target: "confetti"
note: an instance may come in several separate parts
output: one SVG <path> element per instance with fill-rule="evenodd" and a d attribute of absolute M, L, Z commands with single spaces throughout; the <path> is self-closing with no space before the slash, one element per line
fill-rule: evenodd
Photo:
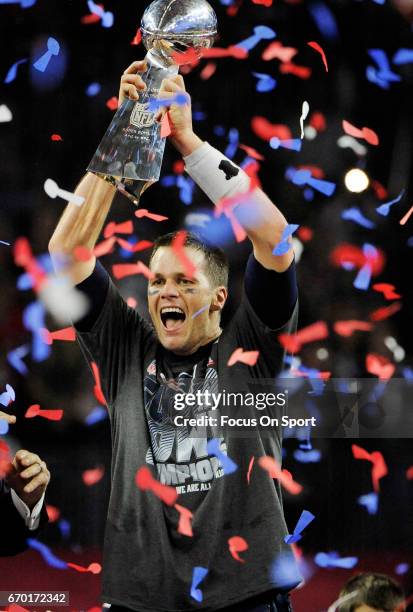
<path fill-rule="evenodd" d="M 20 4 L 21 8 L 25 9 L 28 8 L 33 7 L 36 2 L 36 0 L 0 0 L 0 4 Z"/>
<path fill-rule="evenodd" d="M 45 72 L 53 55 L 56 56 L 60 53 L 60 46 L 57 40 L 50 36 L 47 41 L 47 51 L 32 65 L 35 69 L 41 72 Z"/>
<path fill-rule="evenodd" d="M 183 106 L 189 102 L 189 95 L 185 92 L 180 92 L 168 98 L 149 98 L 148 109 L 151 112 L 155 112 L 166 107 L 170 107 L 173 103 L 179 106 Z"/>
<path fill-rule="evenodd" d="M 187 232 L 183 230 L 178 232 L 177 233 L 171 244 L 172 249 L 180 261 L 185 270 L 185 274 L 190 278 L 192 278 L 196 272 L 196 268 L 195 266 L 185 253 L 184 246 L 187 235 Z"/>
<path fill-rule="evenodd" d="M 250 484 L 250 482 L 251 472 L 254 464 L 255 458 L 256 457 L 252 456 L 249 463 L 247 474 L 247 483 Z"/>
<path fill-rule="evenodd" d="M 299 483 L 295 482 L 291 474 L 286 470 L 281 470 L 281 468 L 277 461 L 273 457 L 267 456 L 263 456 L 258 459 L 259 466 L 268 472 L 271 478 L 278 479 L 283 487 L 290 493 L 294 495 L 300 494 L 303 488 Z"/>
<path fill-rule="evenodd" d="M 25 418 L 33 418 L 37 416 L 53 421 L 58 421 L 62 419 L 63 415 L 63 410 L 58 409 L 54 410 L 50 409 L 46 410 L 40 409 L 40 404 L 30 405 L 25 414 Z"/>
<path fill-rule="evenodd" d="M 297 49 L 290 47 L 284 47 L 280 41 L 274 41 L 266 48 L 262 54 L 262 59 L 265 61 L 269 61 L 273 59 L 277 59 L 283 62 L 291 62 L 292 58 L 298 53 Z"/>
<path fill-rule="evenodd" d="M 271 91 L 276 87 L 277 81 L 268 74 L 262 73 L 253 72 L 252 75 L 258 79 L 256 86 L 256 92 L 263 93 Z"/>
<path fill-rule="evenodd" d="M 366 494 L 359 497 L 357 501 L 360 505 L 365 507 L 369 515 L 373 515 L 377 514 L 378 508 L 378 496 L 376 492 L 371 492 L 373 493 Z"/>
<path fill-rule="evenodd" d="M 91 563 L 87 568 L 73 563 L 68 562 L 66 566 L 76 570 L 77 571 L 82 573 L 89 572 L 93 574 L 97 574 L 101 573 L 102 568 L 100 564 L 98 563 Z"/>
<path fill-rule="evenodd" d="M 294 335 L 284 333 L 279 335 L 278 338 L 281 345 L 288 351 L 294 353 L 299 352 L 304 344 L 324 339 L 328 337 L 328 327 L 324 321 L 320 321 L 303 328 Z"/>
<path fill-rule="evenodd" d="M 51 567 L 58 569 L 67 569 L 67 563 L 63 561 L 54 555 L 49 547 L 35 539 L 29 538 L 28 537 L 27 542 L 28 546 L 33 549 L 40 553 L 44 561 Z"/>
<path fill-rule="evenodd" d="M 97 406 L 92 410 L 86 418 L 85 421 L 86 425 L 89 426 L 93 425 L 104 420 L 108 417 L 107 411 L 101 406 Z"/>
<path fill-rule="evenodd" d="M 351 557 L 341 558 L 338 554 L 334 552 L 328 553 L 320 552 L 315 555 L 314 560 L 316 564 L 320 567 L 325 568 L 335 568 L 352 569 L 358 562 L 358 557 Z"/>
<path fill-rule="evenodd" d="M 30 303 L 24 310 L 22 318 L 24 326 L 33 333 L 32 350 L 32 357 L 34 361 L 39 362 L 43 361 L 50 356 L 50 349 L 47 343 L 45 342 L 42 330 L 45 324 L 45 310 L 43 304 L 38 301 Z"/>
<path fill-rule="evenodd" d="M 12 403 L 15 401 L 15 392 L 12 386 L 8 384 L 6 384 L 6 391 L 0 394 L 0 402 L 3 406 L 7 407 Z"/>
<path fill-rule="evenodd" d="M 9 69 L 4 80 L 4 84 L 8 84 L 14 81 L 17 75 L 17 72 L 18 66 L 28 61 L 27 58 L 23 58 L 14 63 Z"/>
<path fill-rule="evenodd" d="M 9 426 L 8 421 L 2 418 L 0 418 L 0 435 L 5 435 L 7 434 L 9 430 Z"/>
<path fill-rule="evenodd" d="M 4 123 L 12 121 L 13 117 L 12 113 L 8 107 L 4 104 L 3 104 L 1 105 L 0 106 L 0 123 Z"/>
<path fill-rule="evenodd" d="M 294 452 L 294 458 L 301 463 L 318 463 L 321 459 L 321 452 L 316 449 L 308 450 L 296 449 Z"/>
<path fill-rule="evenodd" d="M 85 92 L 88 97 L 93 97 L 97 95 L 101 90 L 101 86 L 100 84 L 96 82 L 91 82 L 87 87 Z"/>
<path fill-rule="evenodd" d="M 215 438 L 208 441 L 207 446 L 208 454 L 216 456 L 222 466 L 225 475 L 233 474 L 238 468 L 237 464 L 231 459 L 228 456 L 228 455 L 221 450 L 221 441 Z"/>
<path fill-rule="evenodd" d="M 381 452 L 376 451 L 369 453 L 363 448 L 353 444 L 351 448 L 352 448 L 352 452 L 355 459 L 358 459 L 370 461 L 372 464 L 372 475 L 373 489 L 377 494 L 379 490 L 379 480 L 388 474 L 388 470 L 383 456 Z"/>
<path fill-rule="evenodd" d="M 317 2 L 312 2 L 308 5 L 308 9 L 318 28 L 326 40 L 333 41 L 337 40 L 339 36 L 338 28 L 334 14 L 329 7 L 324 2 L 316 1 Z"/>
<path fill-rule="evenodd" d="M 211 304 L 206 304 L 206 305 L 202 307 L 197 311 L 193 314 L 192 314 L 191 318 L 193 319 L 195 318 L 204 312 L 208 309 L 209 309 L 210 305 Z"/>
<path fill-rule="evenodd" d="M 389 61 L 384 50 L 380 49 L 369 49 L 368 52 L 369 56 L 375 61 L 378 67 L 378 70 L 372 67 L 368 67 L 366 73 L 367 77 L 370 81 L 382 86 L 386 90 L 391 82 L 400 82 L 402 78 L 391 70 Z"/>
<path fill-rule="evenodd" d="M 367 154 L 367 148 L 360 143 L 351 136 L 343 135 L 337 141 L 338 146 L 342 148 L 351 148 L 358 156 L 363 156 Z"/>
<path fill-rule="evenodd" d="M 97 483 L 102 480 L 105 471 L 103 467 L 99 467 L 83 471 L 82 476 L 83 481 L 87 486 L 91 486 Z"/>
<path fill-rule="evenodd" d="M 290 130 L 287 126 L 280 124 L 272 124 L 264 117 L 258 116 L 254 116 L 251 121 L 251 128 L 255 135 L 264 140 L 269 141 L 272 137 L 277 137 L 281 140 L 286 140 L 291 139 L 292 134 Z"/>
<path fill-rule="evenodd" d="M 304 530 L 316 517 L 310 512 L 305 509 L 301 514 L 295 527 L 292 535 L 288 534 L 288 535 L 284 537 L 284 542 L 287 544 L 292 544 L 302 539 L 302 535 L 301 534 Z"/>
<path fill-rule="evenodd" d="M 402 198 L 404 196 L 405 190 L 403 189 L 399 195 L 394 199 L 379 206 L 376 210 L 377 213 L 383 216 L 387 216 L 389 214 L 391 206 L 399 202 Z"/>
<path fill-rule="evenodd" d="M 328 66 L 326 57 L 325 53 L 322 48 L 318 43 L 314 41 L 311 41 L 307 43 L 307 44 L 314 49 L 321 55 L 326 71 L 327 73 L 328 71 Z"/>
<path fill-rule="evenodd" d="M 129 242 L 125 240 L 118 238 L 117 239 L 117 243 L 124 249 L 131 253 L 138 252 L 145 250 L 153 246 L 153 242 L 145 240 L 138 241 L 136 244 L 132 244 Z"/>
<path fill-rule="evenodd" d="M 117 110 L 119 102 L 117 97 L 116 96 L 112 96 L 111 98 L 106 101 L 106 107 L 110 109 L 109 110 L 113 111 Z"/>
<path fill-rule="evenodd" d="M 232 556 L 235 560 L 245 564 L 245 560 L 240 557 L 238 553 L 246 551 L 249 547 L 247 541 L 243 538 L 239 536 L 234 536 L 230 538 L 229 537 L 228 542 L 229 550 Z"/>
<path fill-rule="evenodd" d="M 238 363 L 242 363 L 246 365 L 255 366 L 259 356 L 259 351 L 245 351 L 241 348 L 237 348 L 231 355 L 227 363 L 227 366 L 230 367 Z"/>
<path fill-rule="evenodd" d="M 382 292 L 385 298 L 385 299 L 389 300 L 401 298 L 402 296 L 396 293 L 395 290 L 395 286 L 391 284 L 387 283 L 377 283 L 372 286 L 373 291 L 374 290 L 380 292 Z"/>
<path fill-rule="evenodd" d="M 214 47 L 207 49 L 202 49 L 202 57 L 209 58 L 218 58 L 229 57 L 242 60 L 248 58 L 248 50 L 244 48 L 237 45 L 231 45 L 227 48 Z"/>
<path fill-rule="evenodd" d="M 113 14 L 109 11 L 105 11 L 101 5 L 95 4 L 92 0 L 88 0 L 88 6 L 90 13 L 94 14 L 100 18 L 102 27 L 109 28 L 113 26 L 114 18 Z"/>
<path fill-rule="evenodd" d="M 272 149 L 278 149 L 279 147 L 297 151 L 301 151 L 302 145 L 302 139 L 291 139 L 281 140 L 277 137 L 272 137 L 269 143 Z"/>
<path fill-rule="evenodd" d="M 208 62 L 204 67 L 200 73 L 200 75 L 201 79 L 206 80 L 207 80 L 215 73 L 217 68 L 217 64 L 214 62 Z"/>
<path fill-rule="evenodd" d="M 68 191 L 59 188 L 56 182 L 51 179 L 47 179 L 44 184 L 44 189 L 47 195 L 52 198 L 56 198 L 58 196 L 65 200 L 78 206 L 82 205 L 85 199 L 85 198 L 74 194 Z"/>
<path fill-rule="evenodd" d="M 118 223 L 110 222 L 105 226 L 103 234 L 105 239 L 110 237 L 117 233 L 128 234 L 133 233 L 133 222 L 130 220 L 122 223 Z"/>
<path fill-rule="evenodd" d="M 375 353 L 368 353 L 366 356 L 366 368 L 368 372 L 372 374 L 377 376 L 382 381 L 386 381 L 390 379 L 393 375 L 395 371 L 395 365 L 383 356 Z"/>
<path fill-rule="evenodd" d="M 388 318 L 397 312 L 401 309 L 401 302 L 394 302 L 393 304 L 387 307 L 383 307 L 376 310 L 371 313 L 368 317 L 373 321 L 379 321 L 384 320 Z"/>
<path fill-rule="evenodd" d="M 313 188 L 327 196 L 331 196 L 334 192 L 336 188 L 335 183 L 318 179 L 312 177 L 310 170 L 304 169 L 299 169 L 292 173 L 291 179 L 294 184 L 299 186 L 308 185 Z"/>
<path fill-rule="evenodd" d="M 301 134 L 301 139 L 304 138 L 304 121 L 307 117 L 310 109 L 309 105 L 307 101 L 304 101 L 302 105 L 302 110 L 300 118 Z"/>
<path fill-rule="evenodd" d="M 403 217 L 399 222 L 400 225 L 405 225 L 412 214 L 413 212 L 413 205 L 409 210 Z"/>
<path fill-rule="evenodd" d="M 292 247 L 292 242 L 290 243 L 288 239 L 299 227 L 299 225 L 293 224 L 288 224 L 283 231 L 280 242 L 275 246 L 272 252 L 273 255 L 279 256 L 283 255 L 289 251 Z"/>
<path fill-rule="evenodd" d="M 180 514 L 179 518 L 178 527 L 177 531 L 183 535 L 185 535 L 189 537 L 193 537 L 193 532 L 192 528 L 191 521 L 193 514 L 190 510 L 178 504 L 173 505 Z"/>
<path fill-rule="evenodd" d="M 138 45 L 141 43 L 142 39 L 142 34 L 140 28 L 140 26 L 137 30 L 135 35 L 133 39 L 130 44 L 133 45 Z"/>
<path fill-rule="evenodd" d="M 370 331 L 374 328 L 371 323 L 364 321 L 354 320 L 336 321 L 333 326 L 334 331 L 339 335 L 346 337 L 350 337 L 355 331 Z"/>
<path fill-rule="evenodd" d="M 201 566 L 196 566 L 193 568 L 192 581 L 190 591 L 190 596 L 198 602 L 201 603 L 203 599 L 203 595 L 202 591 L 198 587 L 199 585 L 204 579 L 208 573 L 208 569 Z"/>
<path fill-rule="evenodd" d="M 99 369 L 95 362 L 90 363 L 95 384 L 93 390 L 96 400 L 105 406 L 107 405 L 106 399 L 105 399 L 101 385 Z"/>
<path fill-rule="evenodd" d="M 50 345 L 56 340 L 67 341 L 76 341 L 76 333 L 75 329 L 72 325 L 71 327 L 62 328 L 62 329 L 51 332 L 45 328 L 42 328 L 41 331 L 43 335 L 44 342 Z"/>
<path fill-rule="evenodd" d="M 285 62 L 280 65 L 280 72 L 283 74 L 291 74 L 297 77 L 303 79 L 307 79 L 311 77 L 312 72 L 310 68 L 303 66 L 296 65 L 292 62 Z"/>
<path fill-rule="evenodd" d="M 393 57 L 392 62 L 397 65 L 400 65 L 413 62 L 413 49 L 401 48 L 395 53 Z"/>
<path fill-rule="evenodd" d="M 236 47 L 240 47 L 248 51 L 252 50 L 257 44 L 263 40 L 275 38 L 276 36 L 276 32 L 270 28 L 266 26 L 255 26 L 253 29 L 253 35 L 252 35 L 243 41 L 239 43 L 237 43 Z"/>
<path fill-rule="evenodd" d="M 356 127 L 347 121 L 343 119 L 342 125 L 344 132 L 352 137 L 365 139 L 369 144 L 374 145 L 379 145 L 379 139 L 376 133 L 372 130 L 370 128 L 364 127 L 360 129 Z"/>
<path fill-rule="evenodd" d="M 10 365 L 17 370 L 20 374 L 24 375 L 28 374 L 28 370 L 26 365 L 23 361 L 23 358 L 29 353 L 30 349 L 29 345 L 23 345 L 7 353 L 7 359 Z"/>
<path fill-rule="evenodd" d="M 153 477 L 148 467 L 144 466 L 137 471 L 135 478 L 136 485 L 142 490 L 150 490 L 162 501 L 169 506 L 173 506 L 175 503 L 178 495 L 174 487 L 162 484 Z"/>
<path fill-rule="evenodd" d="M 350 220 L 367 229 L 374 229 L 376 226 L 376 224 L 365 217 L 364 216 L 358 207 L 352 207 L 341 212 L 341 218 L 344 220 Z"/>

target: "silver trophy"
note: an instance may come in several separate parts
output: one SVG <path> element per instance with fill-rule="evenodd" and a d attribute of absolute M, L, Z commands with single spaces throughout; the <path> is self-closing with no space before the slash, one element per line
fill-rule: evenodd
<path fill-rule="evenodd" d="M 139 92 L 139 101 L 126 99 L 116 113 L 89 165 L 87 170 L 101 176 L 115 185 L 123 193 L 137 205 L 141 194 L 145 188 L 159 179 L 166 139 L 160 136 L 160 123 L 156 121 L 157 111 L 150 110 L 150 101 L 157 98 L 163 78 L 173 77 L 179 72 L 179 64 L 195 61 L 187 55 L 181 55 L 191 49 L 195 50 L 200 58 L 202 49 L 212 47 L 217 31 L 217 22 L 215 12 L 206 0 L 155 0 L 146 8 L 141 21 L 142 41 L 148 51 L 146 55 L 147 71 L 141 75 L 147 86 L 145 92 Z"/>

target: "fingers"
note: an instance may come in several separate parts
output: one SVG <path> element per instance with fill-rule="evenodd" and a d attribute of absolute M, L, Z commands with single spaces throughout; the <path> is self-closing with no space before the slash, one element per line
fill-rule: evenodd
<path fill-rule="evenodd" d="M 12 424 L 16 423 L 16 416 L 7 414 L 1 411 L 0 412 L 0 419 L 1 419 L 5 420 L 8 424 Z"/>
<path fill-rule="evenodd" d="M 176 77 L 172 78 L 167 78 L 163 79 L 160 90 L 160 93 L 167 92 L 173 93 L 177 93 L 185 91 L 185 86 L 181 75 L 177 75 Z"/>
<path fill-rule="evenodd" d="M 136 74 L 136 72 L 142 72 L 146 71 L 147 67 L 147 64 L 145 60 L 141 60 L 143 61 L 135 61 L 127 68 L 126 69 L 123 74 L 125 75 L 128 74 Z"/>
<path fill-rule="evenodd" d="M 139 99 L 138 89 L 142 91 L 146 89 L 146 85 L 143 80 L 139 75 L 135 74 L 124 74 L 121 78 L 121 91 L 123 95 L 128 97 L 131 99 Z"/>
<path fill-rule="evenodd" d="M 36 463 L 41 465 L 42 461 L 38 455 L 30 452 L 26 450 L 22 449 L 17 452 L 14 459 L 13 463 L 16 462 L 16 469 L 26 468 Z M 19 466 L 20 463 L 20 468 Z"/>
<path fill-rule="evenodd" d="M 44 489 L 46 488 L 50 480 L 50 473 L 47 469 L 43 470 L 36 476 L 24 487 L 23 491 L 26 493 L 32 493 L 40 487 Z"/>

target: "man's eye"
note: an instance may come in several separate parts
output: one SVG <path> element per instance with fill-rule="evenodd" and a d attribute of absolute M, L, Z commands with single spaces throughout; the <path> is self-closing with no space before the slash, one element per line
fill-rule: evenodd
<path fill-rule="evenodd" d="M 152 284 L 154 286 L 159 286 L 162 282 L 162 280 L 161 279 L 157 279 L 153 281 Z"/>
<path fill-rule="evenodd" d="M 192 284 L 193 281 L 189 279 L 182 278 L 181 280 L 180 278 L 180 282 L 183 284 Z"/>

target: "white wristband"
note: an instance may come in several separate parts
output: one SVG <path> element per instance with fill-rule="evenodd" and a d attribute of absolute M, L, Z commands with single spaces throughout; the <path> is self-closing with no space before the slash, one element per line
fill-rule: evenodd
<path fill-rule="evenodd" d="M 232 197 L 247 192 L 250 186 L 250 179 L 244 171 L 216 149 L 206 142 L 205 142 L 193 152 L 184 158 L 186 171 L 195 182 L 215 204 L 222 199 Z"/>

